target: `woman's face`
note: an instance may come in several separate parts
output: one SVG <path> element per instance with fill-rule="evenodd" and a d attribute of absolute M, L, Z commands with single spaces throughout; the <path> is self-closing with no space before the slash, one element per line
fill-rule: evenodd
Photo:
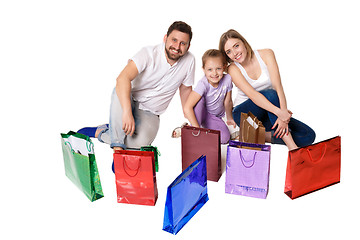
<path fill-rule="evenodd" d="M 240 63 L 240 64 L 243 63 L 247 56 L 247 52 L 246 48 L 244 44 L 240 39 L 234 38 L 229 38 L 225 44 L 224 48 L 225 52 L 227 55 L 232 61 Z"/>

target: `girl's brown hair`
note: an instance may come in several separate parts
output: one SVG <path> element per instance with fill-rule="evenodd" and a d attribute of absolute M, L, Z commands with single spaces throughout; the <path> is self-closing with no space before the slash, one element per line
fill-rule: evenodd
<path fill-rule="evenodd" d="M 232 62 L 232 61 L 227 55 L 224 48 L 227 41 L 232 38 L 241 40 L 244 44 L 247 51 L 247 55 L 251 58 L 252 57 L 254 53 L 250 45 L 242 35 L 235 30 L 231 29 L 224 33 L 223 33 L 221 37 L 220 36 L 219 49 L 225 58 L 228 63 Z"/>
<path fill-rule="evenodd" d="M 221 51 L 220 51 L 216 49 L 211 49 L 207 50 L 203 55 L 202 58 L 202 66 L 204 69 L 206 61 L 209 58 L 214 57 L 212 58 L 219 57 L 220 57 L 223 64 L 225 67 L 227 64 L 227 62 Z"/>

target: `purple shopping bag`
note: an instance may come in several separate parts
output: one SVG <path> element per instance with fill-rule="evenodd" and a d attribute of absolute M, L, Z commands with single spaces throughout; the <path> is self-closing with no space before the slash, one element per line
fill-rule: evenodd
<path fill-rule="evenodd" d="M 227 153 L 226 171 L 225 190 L 226 193 L 241 195 L 265 199 L 268 192 L 270 160 L 270 152 L 271 148 L 269 145 L 246 143 L 234 141 L 230 141 L 228 146 Z"/>

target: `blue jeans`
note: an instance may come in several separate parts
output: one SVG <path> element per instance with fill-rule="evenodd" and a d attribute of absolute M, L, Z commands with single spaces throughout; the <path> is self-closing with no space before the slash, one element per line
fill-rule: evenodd
<path fill-rule="evenodd" d="M 234 107 L 233 112 L 233 116 L 234 120 L 239 127 L 240 123 L 240 117 L 242 112 L 247 113 L 250 111 L 252 113 L 262 122 L 267 132 L 272 131 L 272 136 L 271 143 L 278 144 L 285 144 L 282 139 L 273 137 L 272 127 L 275 123 L 277 119 L 277 116 L 270 112 L 256 105 L 252 100 L 249 99 L 244 102 Z M 308 126 L 295 118 L 291 118 L 288 126 L 292 136 L 295 143 L 298 147 L 302 147 L 310 145 L 314 142 L 316 135 L 314 131 Z M 263 95 L 275 106 L 280 107 L 280 102 L 276 91 L 272 89 L 267 89 L 259 92 Z"/>
<path fill-rule="evenodd" d="M 132 111 L 135 123 L 135 130 L 133 136 L 126 135 L 122 128 L 122 108 L 116 92 L 114 88 L 111 98 L 110 117 L 109 127 L 100 132 L 98 137 L 99 141 L 110 144 L 110 148 L 116 147 L 120 147 L 124 149 L 129 148 L 141 148 L 139 147 L 150 145 L 156 137 L 159 127 L 160 120 L 158 115 L 156 115 L 150 112 L 139 109 L 139 103 L 135 101 L 131 98 Z"/>

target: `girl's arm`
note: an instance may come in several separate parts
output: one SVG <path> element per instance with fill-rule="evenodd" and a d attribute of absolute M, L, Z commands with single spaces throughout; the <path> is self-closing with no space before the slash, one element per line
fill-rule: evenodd
<path fill-rule="evenodd" d="M 195 116 L 194 109 L 195 105 L 198 103 L 202 96 L 196 92 L 194 91 L 192 91 L 189 95 L 184 106 L 184 113 L 185 117 L 189 120 L 190 124 L 195 127 L 200 127 L 200 126 Z"/>
<path fill-rule="evenodd" d="M 234 125 L 232 126 L 236 127 L 236 124 L 234 120 L 233 121 L 232 111 L 233 107 L 232 96 L 232 91 L 228 91 L 226 95 L 224 100 L 225 114 L 226 112 L 227 125 Z"/>
<path fill-rule="evenodd" d="M 183 111 L 184 116 L 186 117 L 185 114 L 185 104 L 189 96 L 192 91 L 192 86 L 186 86 L 182 84 L 181 84 L 179 88 L 179 91 L 181 103 Z"/>

